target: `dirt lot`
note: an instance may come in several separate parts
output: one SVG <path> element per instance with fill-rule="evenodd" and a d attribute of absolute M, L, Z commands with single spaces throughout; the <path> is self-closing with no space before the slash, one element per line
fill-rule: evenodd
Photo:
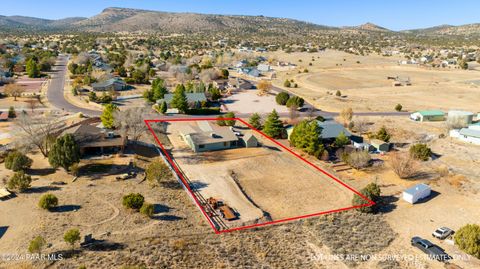
<path fill-rule="evenodd" d="M 168 125 L 169 138 L 173 146 L 172 155 L 180 167 L 205 198 L 212 197 L 223 199 L 240 214 L 240 219 L 243 223 L 253 221 L 262 216 L 262 210 L 274 220 L 288 218 L 351 206 L 352 192 L 342 186 L 305 163 L 298 158 L 266 139 L 260 139 L 263 147 L 255 148 L 241 148 L 202 153 L 193 153 L 186 145 L 181 138 L 178 130 L 182 125 L 195 123 L 181 123 L 175 122 Z M 247 195 L 253 203 L 248 200 Z M 245 129 L 245 133 L 250 131 Z M 256 135 L 259 139 L 261 135 Z"/>
<path fill-rule="evenodd" d="M 411 111 L 423 109 L 441 109 L 445 110 L 458 109 L 477 111 L 480 100 L 477 93 L 479 86 L 468 82 L 478 78 L 478 70 L 471 70 L 467 71 L 447 68 L 434 69 L 416 66 L 398 65 L 399 57 L 363 56 L 357 56 L 335 51 L 325 51 L 327 52 L 311 53 L 295 53 L 289 54 L 278 52 L 269 54 L 269 58 L 285 61 L 289 61 L 298 65 L 298 69 L 287 71 L 278 71 L 274 84 L 279 87 L 283 87 L 284 79 L 293 79 L 299 84 L 299 88 L 291 88 L 287 89 L 309 100 L 319 108 L 329 111 L 338 111 L 346 107 L 352 107 L 354 111 L 393 111 L 396 104 L 401 103 L 405 110 Z M 392 80 L 387 80 L 387 76 L 409 78 L 413 86 L 399 87 L 392 87 Z M 339 89 L 344 97 L 340 98 L 333 94 Z M 298 73 L 305 68 L 309 68 L 309 73 Z M 312 66 L 307 65 L 312 62 Z"/>
<path fill-rule="evenodd" d="M 280 113 L 287 113 L 289 109 L 285 106 L 281 106 L 276 103 L 275 99 L 275 95 L 258 96 L 258 91 L 254 89 L 250 90 L 247 90 L 236 92 L 230 96 L 223 99 L 223 101 L 228 109 L 228 111 L 232 111 L 238 113 L 257 113 L 262 114 L 271 113 L 273 109 Z"/>

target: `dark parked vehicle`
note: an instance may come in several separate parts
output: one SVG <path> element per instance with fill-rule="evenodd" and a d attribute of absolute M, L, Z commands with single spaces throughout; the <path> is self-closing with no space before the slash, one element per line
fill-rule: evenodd
<path fill-rule="evenodd" d="M 413 237 L 411 240 L 411 244 L 416 247 L 423 251 L 423 252 L 429 256 L 429 258 L 440 261 L 446 261 L 451 259 L 451 258 L 444 250 L 428 241 L 419 237 Z"/>
<path fill-rule="evenodd" d="M 445 239 L 454 233 L 454 231 L 446 227 L 443 227 L 439 228 L 432 233 L 432 236 L 439 239 L 443 240 Z"/>

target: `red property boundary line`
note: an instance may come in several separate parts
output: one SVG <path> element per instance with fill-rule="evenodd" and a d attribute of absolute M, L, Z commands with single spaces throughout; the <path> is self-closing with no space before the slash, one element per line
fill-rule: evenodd
<path fill-rule="evenodd" d="M 185 186 L 190 193 L 198 207 L 199 207 L 202 213 L 216 234 L 218 234 L 236 231 L 269 225 L 307 218 L 332 213 L 350 210 L 353 209 L 375 205 L 375 203 L 356 190 L 319 167 L 299 155 L 274 139 L 268 136 L 259 130 L 255 128 L 250 124 L 239 118 L 221 118 L 224 120 L 235 120 L 244 124 L 264 137 L 292 154 L 309 165 L 322 173 L 341 185 L 367 201 L 367 203 L 359 205 L 342 208 L 304 215 L 261 223 L 239 227 L 223 230 L 218 230 L 195 195 L 180 170 L 166 150 L 151 127 L 150 122 L 176 122 L 199 121 L 215 121 L 219 118 L 174 118 L 165 120 L 153 119 L 149 120 L 145 119 L 144 121 L 150 131 L 170 164 Z"/>

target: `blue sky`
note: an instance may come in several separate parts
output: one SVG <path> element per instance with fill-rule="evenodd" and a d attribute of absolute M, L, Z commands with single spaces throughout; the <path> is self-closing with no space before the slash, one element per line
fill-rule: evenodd
<path fill-rule="evenodd" d="M 0 15 L 21 15 L 54 19 L 77 16 L 89 17 L 99 13 L 106 7 L 124 7 L 163 11 L 180 12 L 192 12 L 213 14 L 258 15 L 292 18 L 330 26 L 343 26 L 358 25 L 367 22 L 372 22 L 384 27 L 394 30 L 408 29 L 429 27 L 444 24 L 460 25 L 470 23 L 480 23 L 480 1 L 472 0 L 398 0 L 394 1 L 384 0 L 309 0 L 195 0 L 82 0 L 78 1 L 62 0 L 17 0 L 2 4 Z"/>

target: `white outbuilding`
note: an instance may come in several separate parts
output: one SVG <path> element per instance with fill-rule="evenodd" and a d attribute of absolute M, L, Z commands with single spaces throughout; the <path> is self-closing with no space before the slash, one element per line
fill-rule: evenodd
<path fill-rule="evenodd" d="M 404 200 L 412 204 L 413 204 L 431 195 L 431 189 L 429 185 L 421 183 L 421 184 L 416 185 L 404 191 L 402 196 Z"/>

